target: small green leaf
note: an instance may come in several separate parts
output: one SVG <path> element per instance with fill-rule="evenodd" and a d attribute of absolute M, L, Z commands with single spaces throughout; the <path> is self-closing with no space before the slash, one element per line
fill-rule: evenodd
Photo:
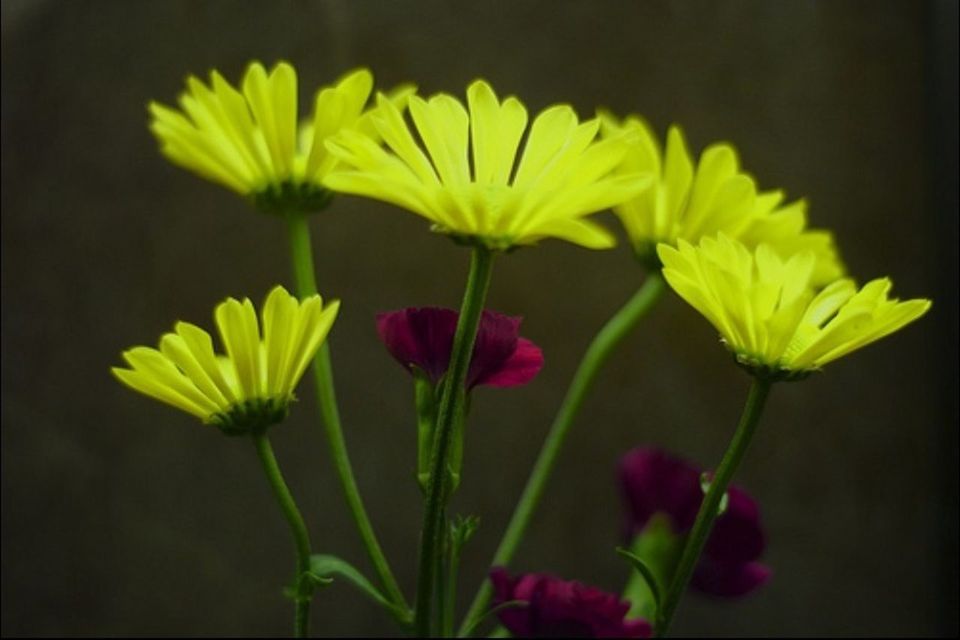
<path fill-rule="evenodd" d="M 660 611 L 660 587 L 659 582 L 653 570 L 638 556 L 626 549 L 619 547 L 616 550 L 617 553 L 631 562 L 634 568 L 644 579 L 652 595 L 656 614 Z"/>
<path fill-rule="evenodd" d="M 475 533 L 479 525 L 479 518 L 471 515 L 466 516 L 458 515 L 450 522 L 450 529 L 451 539 L 454 545 L 459 549 L 471 539 Z"/>
<path fill-rule="evenodd" d="M 325 576 L 319 575 L 311 571 L 303 573 L 303 578 L 311 583 L 314 588 L 325 586 L 327 586 L 333 583 L 333 579 Z"/>
<path fill-rule="evenodd" d="M 489 609 L 481 616 L 476 619 L 472 625 L 461 633 L 459 637 L 470 637 L 480 624 L 489 617 L 502 611 L 513 608 L 522 608 L 527 607 L 529 603 L 523 600 L 513 600 L 504 602 Z M 493 636 L 496 637 L 504 637 L 502 636 Z M 497 628 L 502 630 L 502 627 Z"/>
<path fill-rule="evenodd" d="M 634 538 L 629 548 L 633 555 L 643 560 L 645 565 L 655 577 L 657 584 L 662 587 L 668 585 L 677 564 L 682 547 L 682 537 L 673 532 L 672 518 L 662 513 L 654 513 L 644 527 Z M 639 571 L 632 571 L 623 592 L 623 597 L 632 604 L 628 613 L 629 617 L 642 617 L 653 620 L 656 613 L 656 605 L 651 587 Z"/>
<path fill-rule="evenodd" d="M 327 583 L 332 582 L 331 576 L 338 576 L 343 578 L 375 602 L 389 611 L 404 624 L 412 624 L 412 617 L 411 612 L 396 605 L 387 598 L 364 576 L 354 567 L 347 562 L 333 555 L 317 554 L 311 556 L 310 561 L 311 570 L 308 574 L 312 579 Z"/>
<path fill-rule="evenodd" d="M 283 593 L 285 597 L 298 602 L 305 602 L 311 599 L 316 589 L 331 584 L 333 580 L 316 574 L 311 571 L 300 573 L 295 583 L 284 588 Z"/>

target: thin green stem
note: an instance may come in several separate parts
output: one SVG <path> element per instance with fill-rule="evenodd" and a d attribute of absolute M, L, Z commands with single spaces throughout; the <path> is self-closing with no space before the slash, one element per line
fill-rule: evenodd
<path fill-rule="evenodd" d="M 301 592 L 301 584 L 310 569 L 310 546 L 309 535 L 302 516 L 284 480 L 269 440 L 264 432 L 256 432 L 253 436 L 254 443 L 265 472 L 293 535 L 297 553 L 297 574 L 294 585 L 295 611 L 295 637 L 300 638 L 307 637 L 309 626 L 309 611 L 310 601 L 309 596 Z"/>
<path fill-rule="evenodd" d="M 740 421 L 720 464 L 711 480 L 684 548 L 668 591 L 662 600 L 656 628 L 658 637 L 664 635 L 668 630 L 677 606 L 686 589 L 718 514 L 721 501 L 751 441 L 773 382 L 756 377 L 753 382 Z"/>
<path fill-rule="evenodd" d="M 415 628 L 418 636 L 425 637 L 430 634 L 430 612 L 435 581 L 433 576 L 442 522 L 443 507 L 446 497 L 447 462 L 454 423 L 463 405 L 465 393 L 464 385 L 480 319 L 491 277 L 494 253 L 484 247 L 477 247 L 473 250 L 469 274 L 452 347 L 450 364 L 444 381 L 431 455 L 430 470 L 421 538 L 417 592 L 415 607 Z"/>
<path fill-rule="evenodd" d="M 461 549 L 461 545 L 456 541 L 451 540 L 449 552 L 447 560 L 447 593 L 445 597 L 446 609 L 443 619 L 445 624 L 442 628 L 442 633 L 444 637 L 453 637 L 457 589 L 457 583 Z"/>
<path fill-rule="evenodd" d="M 448 609 L 449 603 L 447 599 L 449 586 L 448 579 L 448 556 L 451 542 L 448 533 L 446 513 L 445 507 L 440 517 L 442 524 L 438 551 L 436 555 L 436 603 L 437 609 L 435 630 L 440 637 L 447 637 L 447 629 L 450 624 L 448 617 Z"/>
<path fill-rule="evenodd" d="M 336 398 L 329 347 L 326 341 L 317 352 L 313 364 L 316 392 L 323 424 L 336 471 L 341 483 L 347 503 L 371 561 L 391 601 L 404 610 L 409 608 L 378 541 L 360 495 L 346 447 Z M 311 241 L 306 215 L 288 215 L 288 223 L 294 274 L 298 295 L 305 297 L 317 293 Z"/>
<path fill-rule="evenodd" d="M 665 288 L 665 283 L 659 271 L 649 273 L 644 283 L 625 305 L 609 320 L 593 339 L 581 361 L 545 440 L 526 485 L 492 561 L 491 566 L 505 566 L 510 562 L 527 528 L 541 497 L 567 435 L 599 372 L 610 356 L 660 298 Z M 460 628 L 461 635 L 474 626 L 479 618 L 483 616 L 493 592 L 488 580 L 484 580 Z"/>

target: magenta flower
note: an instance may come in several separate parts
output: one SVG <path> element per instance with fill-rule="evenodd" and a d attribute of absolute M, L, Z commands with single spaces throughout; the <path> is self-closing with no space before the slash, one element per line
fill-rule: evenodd
<path fill-rule="evenodd" d="M 614 595 L 576 581 L 565 581 L 551 575 L 531 573 L 511 577 L 504 568 L 498 567 L 491 570 L 490 577 L 494 590 L 494 606 L 513 601 L 523 601 L 527 606 L 505 608 L 498 612 L 499 621 L 515 636 L 526 637 L 640 638 L 649 638 L 652 632 L 652 626 L 644 619 L 624 620 L 631 605 Z"/>
<path fill-rule="evenodd" d="M 747 493 L 732 484 L 727 490 L 728 500 L 726 511 L 718 517 L 691 580 L 691 586 L 704 593 L 724 597 L 737 597 L 747 594 L 765 583 L 771 575 L 771 568 L 757 561 L 764 552 L 765 540 L 757 504 Z M 619 474 L 628 520 L 628 532 L 631 537 L 640 533 L 654 514 L 661 513 L 668 516 L 674 533 L 685 536 L 691 528 L 703 497 L 700 481 L 702 471 L 664 451 L 652 448 L 637 448 L 625 455 L 620 462 Z"/>
<path fill-rule="evenodd" d="M 377 328 L 380 337 L 393 357 L 408 370 L 419 368 L 435 386 L 448 368 L 459 313 L 451 309 L 432 307 L 402 309 L 377 315 Z M 482 314 L 465 386 L 470 389 L 478 385 L 509 387 L 526 384 L 537 375 L 543 364 L 542 350 L 528 339 L 519 337 L 519 328 L 522 318 L 508 316 L 485 310 Z"/>

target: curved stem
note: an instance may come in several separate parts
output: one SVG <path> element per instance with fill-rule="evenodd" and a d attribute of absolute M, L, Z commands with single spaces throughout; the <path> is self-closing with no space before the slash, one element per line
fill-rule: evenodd
<path fill-rule="evenodd" d="M 446 492 L 447 464 L 454 422 L 463 405 L 465 393 L 464 386 L 479 323 L 490 280 L 494 254 L 488 248 L 474 247 L 470 269 L 453 343 L 450 362 L 443 385 L 430 461 L 430 472 L 420 546 L 419 570 L 415 608 L 415 630 L 420 637 L 427 637 L 430 633 L 430 614 L 434 576 Z"/>
<path fill-rule="evenodd" d="M 340 419 L 334 386 L 329 346 L 325 341 L 318 351 L 313 363 L 316 391 L 323 424 L 336 471 L 340 480 L 347 503 L 371 561 L 390 599 L 398 606 L 404 609 L 409 608 L 375 534 L 361 498 L 347 450 Z M 305 297 L 317 293 L 310 235 L 306 215 L 292 214 L 287 217 L 295 281 L 299 297 Z"/>
<path fill-rule="evenodd" d="M 659 299 L 665 289 L 665 283 L 659 271 L 649 273 L 644 283 L 625 305 L 608 321 L 592 340 L 581 361 L 545 440 L 526 485 L 492 561 L 491 566 L 507 565 L 511 560 L 529 524 L 566 437 L 579 411 L 599 372 L 612 353 Z M 460 629 L 461 634 L 473 627 L 478 619 L 483 616 L 492 594 L 490 583 L 485 579 L 473 601 Z"/>
<path fill-rule="evenodd" d="M 308 532 L 302 516 L 284 480 L 269 440 L 263 431 L 254 433 L 253 438 L 257 452 L 274 493 L 292 532 L 297 552 L 297 576 L 294 584 L 295 614 L 295 637 L 299 638 L 308 637 L 310 596 L 303 594 L 300 590 L 303 577 L 310 569 L 310 544 Z"/>
<path fill-rule="evenodd" d="M 668 630 L 677 606 L 693 573 L 718 513 L 722 498 L 752 439 L 772 384 L 770 380 L 754 378 L 740 421 L 732 439 L 711 481 L 685 545 L 668 591 L 663 599 L 656 627 L 658 637 L 664 635 Z"/>

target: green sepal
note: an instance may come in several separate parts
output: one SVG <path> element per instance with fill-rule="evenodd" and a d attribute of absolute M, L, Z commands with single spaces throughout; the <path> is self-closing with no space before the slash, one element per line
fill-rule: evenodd
<path fill-rule="evenodd" d="M 438 224 L 432 224 L 430 230 L 433 232 L 443 234 L 449 237 L 453 242 L 459 246 L 474 248 L 478 247 L 493 251 L 502 251 L 507 253 L 511 252 L 520 246 L 515 243 L 513 237 L 508 235 L 500 236 L 486 236 L 453 232 Z"/>
<path fill-rule="evenodd" d="M 258 210 L 266 214 L 282 216 L 294 214 L 299 215 L 319 212 L 327 208 L 334 196 L 333 192 L 316 184 L 295 182 L 289 180 L 282 183 L 269 185 L 260 191 L 249 196 L 253 206 Z"/>
<path fill-rule="evenodd" d="M 417 479 L 422 491 L 426 494 L 430 472 L 430 458 L 436 421 L 437 407 L 436 390 L 426 373 L 413 365 L 411 369 L 414 379 L 415 404 L 417 423 L 418 452 L 417 461 Z"/>
<path fill-rule="evenodd" d="M 315 576 L 322 580 L 327 584 L 333 581 L 334 576 L 344 579 L 373 601 L 389 611 L 397 620 L 406 625 L 412 624 L 412 613 L 408 610 L 397 606 L 385 596 L 358 570 L 347 562 L 336 556 L 324 554 L 313 554 L 310 559 L 311 570 L 308 575 Z"/>
<path fill-rule="evenodd" d="M 443 386 L 443 378 L 434 386 L 428 376 L 416 366 L 412 366 L 411 370 L 414 377 L 415 400 L 417 419 L 418 447 L 417 481 L 423 493 L 426 494 L 430 476 L 430 464 L 440 394 Z M 464 426 L 470 403 L 470 397 L 468 394 L 462 404 L 464 411 L 457 415 L 452 426 L 450 447 L 447 464 L 448 483 L 446 489 L 448 496 L 454 492 L 460 484 L 463 455 Z"/>
<path fill-rule="evenodd" d="M 649 273 L 653 273 L 662 271 L 663 265 L 659 258 L 657 251 L 657 246 L 660 241 L 645 241 L 638 244 L 634 244 L 633 248 L 634 256 L 637 260 Z"/>
<path fill-rule="evenodd" d="M 630 562 L 636 571 L 644 580 L 651 596 L 653 604 L 654 619 L 659 612 L 661 598 L 660 596 L 662 588 L 658 579 L 651 568 L 638 556 L 628 550 L 618 546 L 615 551 Z"/>
<path fill-rule="evenodd" d="M 450 521 L 450 539 L 453 547 L 459 551 L 474 536 L 481 520 L 476 516 L 470 515 L 466 516 L 458 515 Z"/>
<path fill-rule="evenodd" d="M 255 398 L 233 404 L 227 412 L 215 413 L 205 421 L 220 429 L 223 434 L 230 436 L 242 436 L 265 432 L 270 426 L 282 422 L 287 416 L 289 412 L 289 403 L 294 398 Z"/>
<path fill-rule="evenodd" d="M 449 495 L 456 491 L 460 483 L 463 457 L 465 426 L 466 418 L 469 412 L 471 397 L 466 391 L 462 391 L 466 396 L 461 404 L 463 410 L 455 416 L 452 427 L 450 449 L 448 457 L 447 466 L 449 485 L 447 490 Z"/>
<path fill-rule="evenodd" d="M 659 596 L 662 592 L 664 586 L 669 585 L 682 551 L 683 537 L 674 533 L 671 518 L 665 514 L 657 513 L 651 517 L 641 532 L 635 536 L 630 546 L 628 558 L 633 562 L 634 557 L 643 563 L 650 578 L 639 569 L 632 572 L 622 595 L 631 603 L 631 608 L 627 614 L 632 617 L 641 617 L 651 620 L 656 620 Z"/>
<path fill-rule="evenodd" d="M 791 382 L 803 380 L 821 370 L 817 369 L 808 369 L 794 370 L 782 368 L 777 364 L 769 364 L 764 362 L 759 358 L 747 353 L 738 353 L 731 350 L 735 363 L 742 369 L 746 371 L 752 376 L 762 381 L 771 382 Z"/>

